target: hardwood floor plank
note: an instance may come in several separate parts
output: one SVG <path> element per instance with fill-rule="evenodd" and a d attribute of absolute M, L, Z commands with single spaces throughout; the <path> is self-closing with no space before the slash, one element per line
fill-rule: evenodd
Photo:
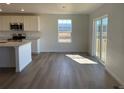
<path fill-rule="evenodd" d="M 96 59 L 95 59 L 91 57 L 86 54 L 82 53 L 41 53 L 41 54 L 33 56 L 33 60 L 31 64 L 30 64 L 20 73 L 16 73 L 12 70 L 2 71 L 0 68 L 0 88 L 4 88 L 5 89 L 9 88 L 10 89 L 100 89 L 98 88 L 102 89 L 113 88 L 114 85 L 119 85 L 119 83 L 113 78 L 109 75 L 105 69 L 101 64 L 97 62 L 97 64 L 84 64 L 87 61 L 96 62 Z M 67 56 L 68 55 L 77 55 L 77 61 Z M 79 62 L 78 61 L 82 61 L 82 59 L 84 59 L 84 63 L 83 64 Z M 80 57 L 78 60 L 78 56 Z"/>

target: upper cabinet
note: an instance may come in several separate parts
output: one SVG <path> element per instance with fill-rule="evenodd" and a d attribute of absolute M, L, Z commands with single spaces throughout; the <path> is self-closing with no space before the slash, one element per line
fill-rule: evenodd
<path fill-rule="evenodd" d="M 10 18 L 10 23 L 23 23 L 24 21 L 24 20 L 23 16 L 9 16 Z"/>
<path fill-rule="evenodd" d="M 2 21 L 3 17 L 4 16 L 0 16 L 0 28 L 2 31 L 3 27 L 3 19 Z"/>
<path fill-rule="evenodd" d="M 27 31 L 39 31 L 40 30 L 39 27 L 40 29 L 39 24 L 39 17 L 37 16 L 25 16 L 23 17 L 24 19 L 24 30 Z"/>
<path fill-rule="evenodd" d="M 39 16 L 0 16 L 0 31 L 10 31 L 10 23 L 23 23 L 24 25 L 24 31 L 40 31 L 40 25 L 39 21 L 40 23 Z"/>
<path fill-rule="evenodd" d="M 0 16 L 0 30 L 3 31 L 8 31 L 10 28 L 9 24 L 10 20 L 10 16 Z"/>

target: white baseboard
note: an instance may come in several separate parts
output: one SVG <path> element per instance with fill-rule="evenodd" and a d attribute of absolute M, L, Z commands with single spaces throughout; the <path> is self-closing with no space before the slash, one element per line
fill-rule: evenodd
<path fill-rule="evenodd" d="M 118 83 L 122 85 L 123 87 L 124 83 L 112 70 L 111 71 L 109 67 L 106 67 L 107 72 L 113 77 L 114 77 L 115 80 L 119 82 Z"/>

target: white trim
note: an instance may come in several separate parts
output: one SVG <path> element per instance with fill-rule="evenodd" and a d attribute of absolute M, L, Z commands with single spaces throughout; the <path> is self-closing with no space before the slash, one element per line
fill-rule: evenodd
<path fill-rule="evenodd" d="M 114 78 L 118 83 L 119 81 L 119 85 L 120 83 L 123 87 L 124 83 L 121 79 L 120 80 L 118 76 L 115 75 L 117 74 L 113 74 L 115 73 L 111 70 L 110 69 L 109 67 L 105 66 L 106 69 L 109 74 L 113 77 L 114 77 Z"/>
<path fill-rule="evenodd" d="M 95 55 L 96 47 L 95 49 L 96 44 L 95 46 L 96 41 L 95 43 L 96 40 L 95 39 L 96 35 L 95 32 L 96 34 L 95 29 L 95 20 L 97 19 L 93 19 L 92 25 L 93 23 L 92 27 L 93 31 L 92 32 L 92 43 L 91 41 L 92 45 L 92 51 L 91 49 L 92 53 L 92 56 L 97 56 Z"/>
<path fill-rule="evenodd" d="M 108 17 L 108 14 L 106 14 L 104 15 L 93 19 L 96 19 L 94 20 L 100 19 L 106 17 Z"/>
<path fill-rule="evenodd" d="M 71 20 L 71 30 L 69 31 L 71 34 L 72 30 L 72 19 L 59 19 L 57 20 L 58 32 L 68 32 L 66 31 L 59 31 L 59 26 L 58 21 L 61 20 Z"/>

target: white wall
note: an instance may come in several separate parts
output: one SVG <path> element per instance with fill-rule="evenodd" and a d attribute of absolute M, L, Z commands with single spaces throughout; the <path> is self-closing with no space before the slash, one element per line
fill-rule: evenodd
<path fill-rule="evenodd" d="M 69 14 L 65 15 L 59 14 L 40 14 L 42 15 L 38 15 L 40 20 L 40 30 L 41 28 L 40 32 L 27 32 L 29 31 L 25 32 L 25 31 L 22 33 L 26 33 L 27 39 L 35 39 L 39 37 L 41 38 L 41 42 L 39 43 L 41 43 L 40 50 L 42 52 L 88 52 L 88 41 L 89 25 L 89 17 L 88 15 L 78 14 Z M 58 43 L 58 25 L 57 23 L 58 19 L 72 19 L 72 26 L 73 24 L 72 33 L 72 43 L 65 43 L 67 44 Z M 14 32 L 4 31 L 0 31 L 0 39 L 7 39 L 12 37 L 12 33 L 16 33 Z M 20 14 L 15 14 L 9 15 L 11 14 L 7 14 L 5 15 L 10 16 L 17 15 L 17 16 Z"/>
<path fill-rule="evenodd" d="M 45 15 L 40 15 L 41 25 L 40 24 L 41 28 L 41 52 L 88 52 L 88 40 L 89 24 L 88 26 L 89 22 L 89 16 L 87 15 L 75 15 L 77 14 L 71 15 L 57 15 L 52 14 L 48 15 L 49 14 L 43 14 Z M 72 23 L 73 27 L 72 32 L 72 43 L 65 43 L 67 44 L 58 43 L 58 27 L 57 23 L 58 19 L 72 19 Z"/>
<path fill-rule="evenodd" d="M 104 5 L 100 8 L 95 11 L 95 12 L 90 15 L 90 51 L 89 51 L 92 55 L 92 31 L 93 33 L 92 27 L 92 23 L 93 19 L 104 15 L 107 14 L 108 14 L 109 19 L 108 34 L 108 39 L 107 54 L 107 58 L 106 67 L 109 72 L 122 84 L 124 84 L 124 4 L 106 4 Z"/>

